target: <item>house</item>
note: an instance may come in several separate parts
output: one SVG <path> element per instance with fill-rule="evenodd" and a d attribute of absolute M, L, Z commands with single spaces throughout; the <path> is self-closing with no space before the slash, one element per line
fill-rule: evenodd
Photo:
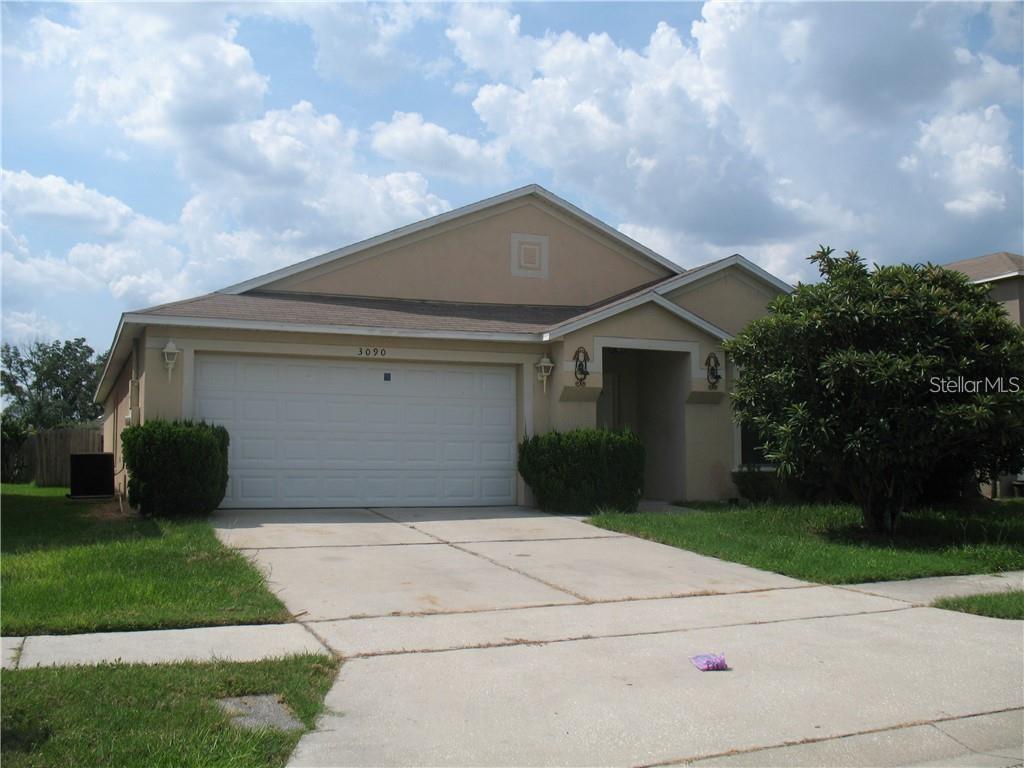
<path fill-rule="evenodd" d="M 1007 252 L 998 252 L 955 262 L 944 266 L 949 269 L 961 272 L 973 283 L 986 285 L 992 298 L 1002 304 L 1013 321 L 1019 324 L 1024 323 L 1024 256 Z"/>
<path fill-rule="evenodd" d="M 986 285 L 992 299 L 1002 304 L 1009 317 L 1018 324 L 1024 324 L 1024 255 L 1006 252 L 998 252 L 947 264 L 946 268 L 963 273 L 972 283 Z M 1010 495 L 1015 477 L 1005 476 L 995 483 L 982 485 L 983 494 L 996 498 Z"/>
<path fill-rule="evenodd" d="M 106 444 L 114 447 L 116 467 L 121 467 L 121 427 L 154 419 L 194 419 L 223 424 L 230 432 L 229 484 L 224 507 L 312 507 L 530 504 L 529 492 L 516 472 L 517 442 L 527 434 L 580 427 L 632 428 L 647 444 L 646 497 L 661 499 L 721 499 L 735 495 L 730 474 L 744 455 L 727 396 L 733 374 L 721 344 L 766 310 L 768 302 L 791 287 L 737 254 L 687 271 L 539 186 L 529 185 L 205 295 L 123 314 L 95 398 L 104 405 Z"/>

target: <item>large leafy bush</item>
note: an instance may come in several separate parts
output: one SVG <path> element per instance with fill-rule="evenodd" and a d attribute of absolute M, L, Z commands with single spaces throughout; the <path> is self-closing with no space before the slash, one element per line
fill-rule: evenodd
<path fill-rule="evenodd" d="M 742 373 L 733 390 L 733 406 L 739 420 L 759 431 L 768 460 L 776 464 L 781 475 L 813 486 L 837 488 L 860 506 L 866 525 L 878 531 L 892 531 L 901 512 L 922 499 L 938 472 L 982 477 L 1015 471 L 1024 463 L 1024 330 L 1009 320 L 1000 305 L 989 298 L 984 286 L 970 284 L 963 275 L 931 264 L 868 267 L 854 250 L 839 258 L 827 247 L 811 257 L 824 280 L 775 299 L 766 316 L 754 322 L 726 346 Z"/>
<path fill-rule="evenodd" d="M 228 455 L 229 435 L 224 427 L 200 423 L 161 421 L 157 420 L 124 429 L 121 434 L 125 466 L 129 474 L 128 489 L 129 502 L 145 515 L 166 517 L 203 515 L 212 512 L 224 498 L 228 477 Z"/>
<path fill-rule="evenodd" d="M 643 443 L 634 433 L 592 429 L 578 429 L 567 432 L 554 431 L 526 438 L 519 446 L 519 472 L 533 492 L 538 506 L 544 510 L 588 515 L 601 507 L 611 507 L 624 511 L 635 511 L 643 489 L 645 455 Z"/>

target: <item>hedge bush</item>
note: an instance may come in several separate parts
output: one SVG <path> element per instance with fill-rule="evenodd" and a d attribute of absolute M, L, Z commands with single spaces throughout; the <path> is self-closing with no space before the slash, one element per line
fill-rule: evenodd
<path fill-rule="evenodd" d="M 849 494 L 833 482 L 829 482 L 826 478 L 816 478 L 812 480 L 791 476 L 784 478 L 780 477 L 776 469 L 757 465 L 743 465 L 737 470 L 732 472 L 732 478 L 741 497 L 751 502 L 806 503 L 847 503 L 851 501 Z"/>
<path fill-rule="evenodd" d="M 778 476 L 774 468 L 770 469 L 743 466 L 732 472 L 732 478 L 741 497 L 751 502 L 778 501 L 788 501 L 791 495 L 784 482 Z"/>
<path fill-rule="evenodd" d="M 228 455 L 229 435 L 224 427 L 202 423 L 161 421 L 157 420 L 123 429 L 121 436 L 125 466 L 129 474 L 128 489 L 129 503 L 145 515 L 166 517 L 204 515 L 216 509 L 224 498 L 228 477 Z"/>
<path fill-rule="evenodd" d="M 519 446 L 518 470 L 533 492 L 538 506 L 543 510 L 591 515 L 598 507 L 611 507 L 623 511 L 635 511 L 643 491 L 645 454 L 643 443 L 634 433 L 593 429 L 579 429 L 563 433 L 555 431 L 526 438 Z"/>

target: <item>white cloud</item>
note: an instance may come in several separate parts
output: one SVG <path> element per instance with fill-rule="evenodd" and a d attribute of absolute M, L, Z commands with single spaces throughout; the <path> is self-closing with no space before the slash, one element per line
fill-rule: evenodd
<path fill-rule="evenodd" d="M 23 46 L 11 45 L 5 47 L 4 52 L 25 64 L 31 66 L 53 66 L 65 62 L 69 57 L 71 51 L 78 42 L 79 30 L 52 21 L 41 14 L 29 20 L 26 32 L 26 39 Z"/>
<path fill-rule="evenodd" d="M 9 215 L 39 217 L 51 220 L 62 220 L 80 225 L 95 233 L 106 235 L 114 234 L 124 227 L 134 215 L 130 207 L 115 198 L 104 195 L 79 183 L 71 183 L 61 177 L 51 175 L 37 177 L 23 171 L 16 172 L 5 170 L 0 171 L 5 209 Z"/>
<path fill-rule="evenodd" d="M 1019 67 L 1001 62 L 992 56 L 982 53 L 975 55 L 963 48 L 956 50 L 957 60 L 962 72 L 949 84 L 949 103 L 951 109 L 959 110 L 977 107 L 986 107 L 994 104 L 1011 105 L 1019 105 L 1024 91 Z"/>
<path fill-rule="evenodd" d="M 60 324 L 34 311 L 5 311 L 2 316 L 2 330 L 3 342 L 18 346 L 36 341 L 48 341 L 61 336 L 61 328 Z"/>
<path fill-rule="evenodd" d="M 23 219 L 48 217 L 77 227 L 80 240 L 61 255 L 4 252 L 5 277 L 27 286 L 60 269 L 91 285 L 99 285 L 123 305 L 141 305 L 167 301 L 230 284 L 265 271 L 446 210 L 449 203 L 431 193 L 426 178 L 417 172 L 367 173 L 358 152 L 359 130 L 303 100 L 286 109 L 263 110 L 268 79 L 257 71 L 248 50 L 234 41 L 238 22 L 227 6 L 197 5 L 170 8 L 155 5 L 77 6 L 68 25 L 51 22 L 39 27 L 63 41 L 58 54 L 22 52 L 22 59 L 40 66 L 62 59 L 78 73 L 69 121 L 88 119 L 118 127 L 137 157 L 154 148 L 171 153 L 190 194 L 177 221 L 159 222 L 138 214 L 122 201 L 58 176 L 36 177 L 26 173 L 4 173 L 5 201 L 14 227 Z M 381 46 L 396 45 L 418 20 L 434 13 L 432 9 L 375 6 L 369 12 Z M 289 8 L 288 12 L 348 14 L 350 6 Z"/>
<path fill-rule="evenodd" d="M 309 28 L 316 50 L 315 65 L 319 73 L 326 78 L 340 78 L 350 85 L 359 86 L 389 82 L 418 70 L 428 70 L 431 76 L 440 76 L 450 65 L 443 58 L 424 62 L 415 52 L 408 38 L 418 24 L 440 18 L 437 8 L 429 3 L 395 3 L 275 3 L 255 6 L 245 12 L 262 14 L 304 25 Z"/>
<path fill-rule="evenodd" d="M 998 0 L 987 4 L 987 10 L 992 28 L 991 43 L 995 49 L 1015 53 L 1019 53 L 1024 42 L 1024 8 L 1020 2 Z"/>
<path fill-rule="evenodd" d="M 506 142 L 511 152 L 552 174 L 557 186 L 613 212 L 627 230 L 686 264 L 739 251 L 790 279 L 811 276 L 803 258 L 820 242 L 860 249 L 874 260 L 952 258 L 1014 245 L 1020 239 L 1020 168 L 992 105 L 1019 105 L 1021 68 L 992 54 L 967 50 L 967 23 L 979 9 L 954 4 L 916 5 L 706 3 L 688 38 L 662 22 L 642 50 L 622 47 L 605 34 L 546 33 L 541 39 L 522 34 L 520 19 L 503 8 L 458 7 L 452 15 L 448 35 L 469 73 L 488 75 L 472 105 L 497 142 Z M 964 132 L 980 131 L 971 142 L 938 142 L 960 113 L 974 116 Z M 922 125 L 932 126 L 933 136 L 922 144 Z M 907 226 L 911 221 L 929 221 L 925 228 Z"/>
<path fill-rule="evenodd" d="M 418 173 L 396 173 L 376 176 L 360 171 L 356 149 L 359 135 L 331 114 L 321 115 L 306 101 L 285 110 L 271 110 L 259 119 L 236 124 L 206 141 L 188 149 L 180 162 L 198 189 L 182 211 L 181 226 L 196 264 L 194 271 L 207 276 L 202 285 L 211 285 L 212 275 L 221 275 L 229 283 L 279 266 L 447 210 L 448 203 L 430 192 L 426 178 Z"/>
<path fill-rule="evenodd" d="M 460 3 L 453 6 L 452 18 L 445 35 L 452 41 L 461 60 L 470 68 L 481 71 L 494 78 L 509 77 L 513 82 L 520 83 L 528 81 L 533 74 L 537 59 L 549 45 L 549 41 L 520 35 L 520 15 L 512 15 L 504 7 L 483 5 L 472 3 Z"/>
<path fill-rule="evenodd" d="M 68 121 L 92 120 L 116 134 L 103 142 L 143 166 L 150 152 L 173 159 L 188 199 L 177 218 L 157 222 L 97 189 L 56 176 L 5 173 L 4 279 L 25 286 L 78 280 L 124 302 L 143 303 L 227 285 L 271 268 L 448 209 L 427 183 L 432 176 L 489 186 L 496 176 L 538 173 L 587 208 L 607 211 L 630 234 L 688 265 L 739 251 L 789 280 L 808 273 L 803 258 L 820 242 L 854 248 L 879 261 L 960 256 L 1015 246 L 1022 230 L 1020 158 L 1015 153 L 1022 69 L 1008 51 L 1020 35 L 1019 10 L 951 4 L 709 3 L 689 31 L 657 23 L 642 48 L 625 46 L 615 34 L 524 33 L 524 20 L 504 7 L 462 4 L 446 9 L 418 4 L 73 5 L 64 24 L 37 15 L 18 44 L 4 49 L 21 67 L 64 67 L 75 79 Z M 472 94 L 480 131 L 447 124 L 443 102 L 426 119 L 409 103 L 386 103 L 391 118 L 368 127 L 302 102 L 267 111 L 268 82 L 237 33 L 247 16 L 268 16 L 309 27 L 321 75 L 372 88 L 399 78 L 444 78 L 456 94 Z M 35 253 L 13 228 L 27 220 L 59 223 L 78 232 L 77 242 L 57 253 Z M 987 12 L 993 23 L 993 37 L 982 51 L 965 33 L 968 17 Z M 367 147 L 399 169 L 396 173 L 373 172 Z"/>
<path fill-rule="evenodd" d="M 71 123 L 81 119 L 115 123 L 130 139 L 173 147 L 192 133 L 255 115 L 267 90 L 267 79 L 256 71 L 248 50 L 234 41 L 236 24 L 214 6 L 190 5 L 169 9 L 155 4 L 87 4 L 74 7 L 74 24 L 63 25 L 41 17 L 32 26 L 37 48 L 21 52 L 23 61 L 49 65 L 63 63 L 75 72 L 74 101 L 67 118 Z"/>
<path fill-rule="evenodd" d="M 913 171 L 923 170 L 948 189 L 944 207 L 952 213 L 972 217 L 1005 210 L 1011 189 L 1020 189 L 1021 177 L 1020 170 L 1014 166 L 1010 141 L 1010 123 L 998 105 L 983 110 L 940 116 L 920 126 L 921 135 L 917 143 L 918 153 L 902 160 L 900 166 Z"/>
<path fill-rule="evenodd" d="M 466 181 L 492 181 L 506 174 L 506 149 L 496 142 L 482 143 L 475 139 L 450 132 L 440 125 L 424 121 L 422 115 L 414 113 L 395 112 L 389 122 L 378 122 L 372 126 L 372 147 L 377 153 L 394 161 L 417 168 L 426 173 Z"/>
<path fill-rule="evenodd" d="M 585 40 L 569 33 L 548 40 L 535 62 L 538 76 L 522 86 L 507 81 L 483 86 L 472 104 L 487 128 L 535 165 L 553 169 L 558 182 L 593 193 L 624 219 L 638 226 L 661 226 L 668 220 L 691 234 L 720 245 L 736 240 L 738 227 L 743 238 L 755 241 L 801 227 L 802 214 L 778 203 L 765 164 L 750 152 L 702 73 L 699 59 L 670 26 L 659 24 L 642 53 L 618 47 L 608 35 L 592 35 Z"/>
<path fill-rule="evenodd" d="M 2 175 L 6 217 L 13 221 L 38 220 L 57 226 L 70 228 L 79 236 L 93 239 L 74 244 L 62 259 L 49 254 L 33 255 L 26 239 L 16 234 L 5 221 L 4 284 L 53 290 L 73 291 L 85 287 L 105 287 L 114 298 L 141 303 L 171 300 L 182 296 L 183 285 L 178 274 L 183 258 L 175 244 L 178 234 L 177 227 L 138 214 L 122 201 L 75 182 L 56 176 L 36 177 L 28 173 L 3 170 Z"/>

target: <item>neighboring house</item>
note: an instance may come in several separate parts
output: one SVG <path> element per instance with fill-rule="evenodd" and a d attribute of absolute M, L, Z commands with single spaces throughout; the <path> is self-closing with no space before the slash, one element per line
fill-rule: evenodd
<path fill-rule="evenodd" d="M 1024 256 L 1007 252 L 999 252 L 959 261 L 944 266 L 949 269 L 961 272 L 973 283 L 986 285 L 992 298 L 1002 304 L 1013 321 L 1019 324 L 1024 324 Z"/>
<path fill-rule="evenodd" d="M 735 495 L 730 474 L 744 455 L 727 396 L 733 376 L 720 345 L 765 311 L 769 301 L 792 288 L 737 254 L 687 271 L 549 192 L 533 184 L 208 294 L 123 315 L 96 396 L 105 409 L 105 437 L 121 467 L 120 429 L 146 420 L 190 418 L 223 424 L 230 432 L 230 481 L 224 507 L 420 506 L 530 504 L 530 496 L 516 470 L 516 443 L 526 434 L 593 426 L 634 429 L 647 444 L 646 497 L 664 499 L 720 499 Z M 713 385 L 704 365 L 713 353 L 721 363 L 722 380 Z M 586 357 L 586 377 L 576 367 Z"/>
<path fill-rule="evenodd" d="M 1002 304 L 1010 318 L 1018 324 L 1024 324 L 1024 256 L 1007 252 L 999 252 L 959 261 L 944 266 L 949 269 L 961 272 L 973 283 L 986 285 L 992 298 Z M 982 489 L 986 495 L 997 497 L 1011 495 L 1014 476 L 1004 476 L 994 485 L 985 484 Z"/>

